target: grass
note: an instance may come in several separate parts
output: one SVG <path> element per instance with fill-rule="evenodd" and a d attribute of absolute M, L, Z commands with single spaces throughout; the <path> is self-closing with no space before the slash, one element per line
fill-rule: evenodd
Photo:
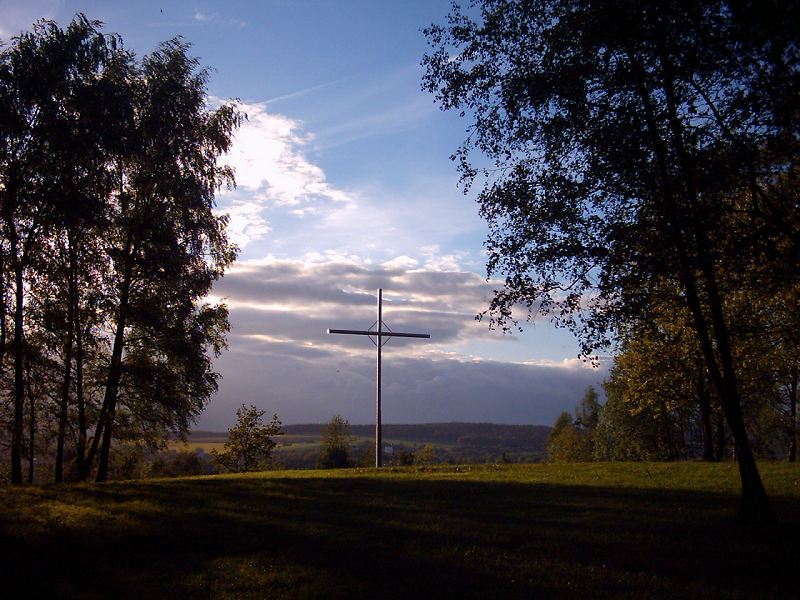
<path fill-rule="evenodd" d="M 781 525 L 768 531 L 744 528 L 734 521 L 738 488 L 735 464 L 649 464 L 523 465 L 416 469 L 297 471 L 103 484 L 6 488 L 0 490 L 0 563 L 28 597 L 310 598 L 315 597 L 412 598 L 422 597 L 703 598 L 794 598 L 800 553 L 800 466 L 763 463 L 762 472 Z"/>

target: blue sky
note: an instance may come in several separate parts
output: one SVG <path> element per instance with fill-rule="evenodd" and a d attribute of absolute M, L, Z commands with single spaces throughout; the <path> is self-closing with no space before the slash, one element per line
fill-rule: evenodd
<path fill-rule="evenodd" d="M 458 176 L 449 157 L 463 139 L 468 122 L 438 109 L 431 96 L 420 91 L 421 59 L 427 47 L 421 28 L 445 20 L 450 0 L 404 1 L 120 2 L 0 1 L 0 38 L 6 40 L 39 18 L 52 18 L 65 25 L 78 10 L 105 23 L 105 31 L 120 33 L 127 47 L 143 55 L 177 34 L 186 38 L 202 65 L 212 69 L 208 91 L 215 101 L 238 97 L 248 117 L 226 162 L 236 168 L 238 188 L 218 195 L 219 210 L 230 215 L 230 235 L 241 247 L 240 261 L 214 289 L 215 298 L 225 298 L 231 311 L 230 349 L 216 364 L 223 377 L 219 392 L 198 422 L 200 428 L 221 429 L 231 424 L 238 404 L 254 404 L 277 414 L 286 423 L 325 421 L 337 413 L 355 423 L 369 423 L 374 415 L 374 349 L 367 339 L 324 335 L 327 327 L 366 328 L 374 321 L 374 288 L 385 288 L 384 320 L 395 329 L 431 332 L 430 342 L 394 340 L 384 349 L 384 422 L 480 421 L 551 424 L 561 410 L 573 408 L 587 385 L 602 382 L 605 370 L 593 370 L 577 358 L 578 346 L 570 334 L 539 320 L 514 337 L 493 332 L 472 317 L 486 306 L 498 282 L 486 282 L 483 243 L 487 232 L 472 195 L 465 196 L 457 186 Z"/>

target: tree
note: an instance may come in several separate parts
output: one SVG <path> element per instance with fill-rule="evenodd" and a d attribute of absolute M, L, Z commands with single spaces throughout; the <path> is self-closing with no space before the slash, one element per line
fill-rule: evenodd
<path fill-rule="evenodd" d="M 64 220 L 68 214 L 81 211 L 86 205 L 85 199 L 105 191 L 94 165 L 98 152 L 98 130 L 104 115 L 96 110 L 108 80 L 106 65 L 115 51 L 113 39 L 97 32 L 97 24 L 80 15 L 64 31 L 51 22 L 41 21 L 29 32 L 23 33 L 0 52 L 0 209 L 2 242 L 0 246 L 3 267 L 8 269 L 14 292 L 14 303 L 12 308 L 14 369 L 11 457 L 12 482 L 21 483 L 22 416 L 24 396 L 25 311 L 26 278 L 43 249 L 47 247 L 46 239 Z"/>
<path fill-rule="evenodd" d="M 276 445 L 274 438 L 281 434 L 281 424 L 275 413 L 269 423 L 262 422 L 266 411 L 258 409 L 254 406 L 247 406 L 243 404 L 241 408 L 237 410 L 237 420 L 235 425 L 228 429 L 228 438 L 221 453 L 213 448 L 211 453 L 215 461 L 228 470 L 234 472 L 247 472 L 260 470 L 266 467 L 269 463 L 272 451 Z"/>
<path fill-rule="evenodd" d="M 757 284 L 775 292 L 797 278 L 800 249 L 800 215 L 791 191 L 797 178 L 800 143 L 796 105 L 800 64 L 797 35 L 798 7 L 795 3 L 702 1 L 690 2 L 573 2 L 566 0 L 484 0 L 473 18 L 454 7 L 447 26 L 432 26 L 425 31 L 433 51 L 424 57 L 424 87 L 435 94 L 442 107 L 475 115 L 468 139 L 455 154 L 466 186 L 481 180 L 480 211 L 490 224 L 488 274 L 505 274 L 505 288 L 496 292 L 488 312 L 490 323 L 506 328 L 516 324 L 515 306 L 548 315 L 577 332 L 586 356 L 613 343 L 617 331 L 630 322 L 647 322 L 652 307 L 670 304 L 687 310 L 702 359 L 734 438 L 742 486 L 740 516 L 749 521 L 770 520 L 772 515 L 749 442 L 741 408 L 739 376 L 734 361 L 725 297 Z M 474 150 L 486 156 L 490 164 L 477 167 L 471 157 Z"/>
<path fill-rule="evenodd" d="M 345 468 L 350 466 L 350 447 L 354 441 L 350 431 L 350 425 L 348 421 L 339 415 L 335 415 L 325 427 L 322 434 L 320 453 L 318 460 L 318 464 L 319 468 L 329 469 L 334 468 Z"/>
<path fill-rule="evenodd" d="M 417 455 L 416 460 L 417 464 L 423 466 L 430 466 L 436 462 L 436 453 L 435 449 L 431 443 L 426 443 L 421 449 Z"/>
<path fill-rule="evenodd" d="M 674 460 L 693 457 L 682 422 L 686 417 L 688 398 L 674 396 L 672 392 L 665 394 L 659 384 L 663 374 L 660 370 L 652 372 L 649 378 L 644 374 L 648 364 L 645 359 L 652 354 L 630 354 L 630 349 L 616 358 L 609 377 L 604 385 L 606 399 L 598 426 L 595 431 L 593 457 L 597 460 L 630 461 L 646 460 L 651 461 Z M 679 374 L 672 373 L 679 390 L 684 383 Z M 637 378 L 640 373 L 644 375 L 644 379 Z M 642 370 L 636 367 L 644 365 Z"/>
<path fill-rule="evenodd" d="M 610 397 L 601 419 L 603 451 L 595 456 L 629 454 L 629 450 L 651 459 L 670 460 L 701 457 L 705 460 L 719 460 L 728 455 L 728 437 L 719 401 L 708 378 L 696 339 L 690 334 L 689 315 L 684 311 L 671 310 L 656 313 L 650 322 L 636 324 L 625 332 L 606 389 Z M 725 307 L 730 319 L 734 352 L 733 357 L 739 375 L 743 415 L 754 452 L 759 456 L 770 458 L 791 458 L 791 444 L 793 436 L 792 401 L 797 360 L 796 311 L 786 311 L 787 298 L 753 289 L 729 297 Z"/>
<path fill-rule="evenodd" d="M 575 410 L 575 426 L 589 433 L 593 433 L 599 423 L 602 407 L 599 402 L 599 395 L 593 386 L 589 385 L 581 401 Z"/>
<path fill-rule="evenodd" d="M 231 169 L 216 164 L 218 157 L 229 149 L 233 131 L 244 118 L 232 102 L 209 110 L 206 91 L 207 73 L 188 53 L 188 45 L 176 38 L 140 60 L 124 48 L 120 37 L 101 33 L 101 24 L 79 14 L 64 30 L 51 21 L 41 21 L 0 50 L 0 370 L 7 350 L 13 355 L 13 383 L 9 384 L 12 481 L 20 483 L 26 392 L 29 399 L 28 447 L 33 449 L 35 431 L 55 427 L 55 480 L 64 480 L 67 456 L 74 455 L 79 478 L 87 478 L 97 462 L 97 480 L 107 478 L 112 440 L 123 438 L 154 443 L 170 434 L 183 435 L 216 389 L 217 381 L 210 355 L 222 352 L 228 327 L 226 307 L 204 302 L 212 285 L 236 257 L 236 249 L 226 237 L 226 218 L 214 212 L 214 196 L 220 185 L 234 185 Z M 31 384 L 29 373 L 45 369 L 49 379 Z"/>
<path fill-rule="evenodd" d="M 570 413 L 565 411 L 557 419 L 548 439 L 547 448 L 547 457 L 549 462 L 581 462 L 590 461 L 592 457 L 589 436 L 576 428 Z"/>
<path fill-rule="evenodd" d="M 110 207 L 110 230 L 108 254 L 114 258 L 110 297 L 113 308 L 114 339 L 96 442 L 102 432 L 97 479 L 105 479 L 114 420 L 125 371 L 123 356 L 132 339 L 141 347 L 153 367 L 167 374 L 160 382 L 176 381 L 161 397 L 174 402 L 176 393 L 186 390 L 181 403 L 190 410 L 182 413 L 184 420 L 199 413 L 217 385 L 204 349 L 211 346 L 217 354 L 224 345 L 223 335 L 227 329 L 227 313 L 224 307 L 211 307 L 201 301 L 235 258 L 237 250 L 226 240 L 226 218 L 213 213 L 215 191 L 221 184 L 232 181 L 231 169 L 217 165 L 217 158 L 230 148 L 232 133 L 242 118 L 234 106 L 226 104 L 214 111 L 207 111 L 206 70 L 198 70 L 198 61 L 187 55 L 188 46 L 179 40 L 171 40 L 145 59 L 134 83 L 137 90 L 130 125 L 130 140 L 120 159 L 120 189 Z M 186 430 L 180 419 L 171 428 Z"/>

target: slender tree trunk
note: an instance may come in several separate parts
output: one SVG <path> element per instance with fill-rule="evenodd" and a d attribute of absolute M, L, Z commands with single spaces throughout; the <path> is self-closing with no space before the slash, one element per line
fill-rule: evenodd
<path fill-rule="evenodd" d="M 68 251 L 69 255 L 68 276 L 68 296 L 67 307 L 68 311 L 67 326 L 67 334 L 64 346 L 64 367 L 60 403 L 56 458 L 54 478 L 56 483 L 63 483 L 63 471 L 64 449 L 67 427 L 69 400 L 69 394 L 71 386 L 73 343 L 75 325 L 74 312 L 74 299 L 76 295 L 76 270 L 75 266 L 76 256 L 73 237 L 71 232 L 68 236 Z"/>
<path fill-rule="evenodd" d="M 723 413 L 721 411 L 717 413 L 717 434 L 716 457 L 719 461 L 723 460 L 727 443 L 727 438 L 724 417 Z"/>
<path fill-rule="evenodd" d="M 84 472 L 86 460 L 87 432 L 87 423 L 83 383 L 83 363 L 84 359 L 83 344 L 83 336 L 81 324 L 79 307 L 76 305 L 76 358 L 75 356 L 76 401 L 78 416 L 77 461 L 78 471 L 80 475 Z"/>
<path fill-rule="evenodd" d="M 742 411 L 730 340 L 730 334 L 724 317 L 723 304 L 718 291 L 713 264 L 707 254 L 703 254 L 701 263 L 706 282 L 709 306 L 714 335 L 717 342 L 717 353 L 722 371 L 717 390 L 727 421 L 733 436 L 742 485 L 742 496 L 740 506 L 740 517 L 746 522 L 773 522 L 774 518 L 765 489 L 763 485 L 747 434 Z M 716 356 L 708 349 L 707 361 L 716 361 Z"/>
<path fill-rule="evenodd" d="M 6 285 L 5 272 L 6 264 L 4 252 L 0 251 L 0 369 L 3 369 L 6 351 L 7 339 L 7 324 L 6 319 L 7 315 L 6 306 Z"/>
<path fill-rule="evenodd" d="M 792 379 L 789 386 L 789 427 L 788 431 L 789 437 L 789 462 L 796 462 L 797 446 L 797 405 L 798 387 L 800 375 L 797 362 L 795 362 L 792 371 Z"/>
<path fill-rule="evenodd" d="M 717 392 L 733 436 L 742 486 L 742 492 L 739 515 L 746 522 L 768 522 L 774 519 L 747 435 L 741 409 L 740 400 L 732 353 L 730 333 L 724 314 L 723 304 L 716 278 L 716 269 L 709 253 L 711 248 L 701 216 L 695 184 L 694 162 L 688 155 L 685 145 L 683 125 L 678 117 L 673 65 L 660 44 L 662 84 L 667 108 L 667 119 L 674 149 L 682 174 L 682 182 L 689 215 L 688 221 L 669 205 L 675 223 L 687 225 L 686 234 L 691 231 L 699 274 L 695 272 L 682 244 L 683 237 L 677 240 L 681 255 L 683 284 L 687 303 L 694 317 L 697 333 L 710 378 Z M 707 316 L 698 292 L 699 283 L 704 283 Z M 678 225 L 677 229 L 683 234 L 685 227 Z"/>
<path fill-rule="evenodd" d="M 120 292 L 120 301 L 111 362 L 105 392 L 103 406 L 106 408 L 103 429 L 102 445 L 100 451 L 96 481 L 107 481 L 110 451 L 115 410 L 122 370 L 122 357 L 125 340 L 125 334 L 132 270 L 132 256 L 129 251 Z M 92 447 L 96 447 L 97 436 Z"/>
<path fill-rule="evenodd" d="M 23 433 L 24 381 L 23 362 L 23 305 L 24 294 L 23 285 L 23 268 L 21 260 L 16 255 L 13 262 L 14 266 L 15 286 L 14 331 L 14 409 L 12 429 L 11 466 L 12 470 L 11 478 L 13 484 L 22 484 L 22 470 L 21 453 Z M 16 239 L 12 239 L 12 245 L 16 251 Z"/>
<path fill-rule="evenodd" d="M 700 408 L 703 437 L 703 461 L 714 461 L 713 436 L 711 414 L 710 395 L 706 383 L 705 369 L 699 363 L 696 383 L 697 387 L 697 395 Z"/>
<path fill-rule="evenodd" d="M 36 424 L 36 406 L 35 399 L 32 388 L 32 372 L 30 356 L 26 351 L 25 364 L 26 362 L 26 383 L 29 406 L 28 459 L 28 483 L 34 483 Z"/>

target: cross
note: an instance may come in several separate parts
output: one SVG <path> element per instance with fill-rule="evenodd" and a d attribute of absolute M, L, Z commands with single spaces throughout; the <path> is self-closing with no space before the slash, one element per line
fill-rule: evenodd
<path fill-rule="evenodd" d="M 362 330 L 328 329 L 327 334 L 339 334 L 364 335 L 377 338 L 377 341 L 373 340 L 377 350 L 376 373 L 377 377 L 376 394 L 376 419 L 375 442 L 375 465 L 378 469 L 382 464 L 382 431 L 381 408 L 381 350 L 383 345 L 388 342 L 390 337 L 423 338 L 430 338 L 429 334 L 394 332 L 387 326 L 384 331 L 385 324 L 382 319 L 382 289 L 378 288 L 377 293 L 377 319 L 373 326 L 377 330 Z"/>

